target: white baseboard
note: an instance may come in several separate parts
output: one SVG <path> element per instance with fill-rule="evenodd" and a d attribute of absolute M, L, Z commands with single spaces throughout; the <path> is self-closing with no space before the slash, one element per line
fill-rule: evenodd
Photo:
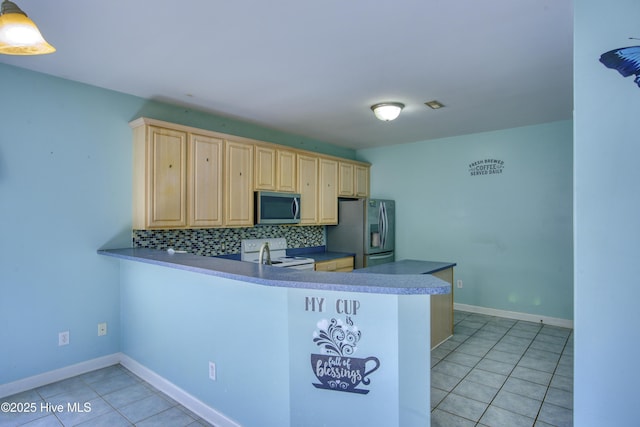
<path fill-rule="evenodd" d="M 513 319 L 534 322 L 538 323 L 542 322 L 544 324 L 561 327 L 573 329 L 574 325 L 573 320 L 564 319 L 538 315 L 496 309 L 457 303 L 454 303 L 454 310 L 457 310 L 469 312 Z"/>
<path fill-rule="evenodd" d="M 182 389 L 146 367 L 124 354 L 120 354 L 120 362 L 124 367 L 173 399 L 194 413 L 208 422 L 218 427 L 243 427 L 239 424 L 212 408 Z"/>
<path fill-rule="evenodd" d="M 52 383 L 116 364 L 120 362 L 120 353 L 113 354 L 93 359 L 83 362 L 40 374 L 5 384 L 0 384 L 0 398 L 23 392 Z"/>
<path fill-rule="evenodd" d="M 119 363 L 136 375 L 167 395 L 186 408 L 208 422 L 218 427 L 242 427 L 242 426 L 204 403 L 177 386 L 123 353 L 116 353 L 40 374 L 6 384 L 0 384 L 0 398 L 9 396 L 56 382 L 99 369 L 114 365 Z"/>

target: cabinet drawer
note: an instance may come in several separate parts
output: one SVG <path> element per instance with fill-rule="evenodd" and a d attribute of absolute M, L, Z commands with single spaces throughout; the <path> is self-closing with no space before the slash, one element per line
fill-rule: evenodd
<path fill-rule="evenodd" d="M 315 262 L 315 270 L 318 271 L 341 272 L 349 272 L 353 270 L 354 261 L 353 257 L 345 257 L 332 260 L 320 262 Z"/>

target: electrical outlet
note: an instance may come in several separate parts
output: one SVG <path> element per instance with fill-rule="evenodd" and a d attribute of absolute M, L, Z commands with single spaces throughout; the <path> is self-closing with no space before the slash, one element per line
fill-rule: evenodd
<path fill-rule="evenodd" d="M 98 324 L 98 336 L 103 336 L 107 334 L 107 323 L 105 322 Z"/>
<path fill-rule="evenodd" d="M 69 345 L 69 331 L 64 331 L 66 332 L 60 332 L 59 335 L 59 346 Z"/>
<path fill-rule="evenodd" d="M 209 378 L 214 381 L 216 380 L 216 367 L 215 363 L 210 361 L 209 364 Z"/>
<path fill-rule="evenodd" d="M 457 288 L 463 288 L 463 281 L 461 280 L 457 280 Z"/>

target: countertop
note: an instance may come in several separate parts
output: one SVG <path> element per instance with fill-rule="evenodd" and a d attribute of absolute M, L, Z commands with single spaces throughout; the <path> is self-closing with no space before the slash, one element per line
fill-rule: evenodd
<path fill-rule="evenodd" d="M 125 248 L 121 249 L 99 250 L 98 254 L 126 260 L 146 263 L 257 284 L 268 286 L 369 293 L 405 295 L 418 294 L 448 294 L 452 290 L 448 283 L 429 274 L 410 274 L 396 273 L 391 281 L 388 274 L 362 272 L 358 274 L 333 272 L 320 272 L 289 269 L 227 259 L 182 253 L 170 254 L 166 251 L 142 248 Z"/>
<path fill-rule="evenodd" d="M 360 269 L 354 270 L 354 273 L 365 273 L 388 274 L 432 274 L 445 269 L 456 266 L 456 263 L 413 260 L 403 260 L 395 262 L 386 263 Z"/>

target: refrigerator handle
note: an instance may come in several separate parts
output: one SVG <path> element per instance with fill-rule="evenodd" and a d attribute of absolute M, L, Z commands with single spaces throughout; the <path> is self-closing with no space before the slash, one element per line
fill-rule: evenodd
<path fill-rule="evenodd" d="M 369 259 L 372 260 L 377 260 L 389 258 L 394 256 L 394 254 L 393 253 L 389 253 L 389 254 L 373 256 L 369 256 Z"/>
<path fill-rule="evenodd" d="M 385 205 L 385 245 L 388 240 L 388 232 L 390 228 L 389 224 L 388 213 L 386 203 Z"/>
<path fill-rule="evenodd" d="M 383 211 L 383 206 L 382 201 L 378 207 L 378 223 L 379 243 L 379 247 L 383 247 L 383 243 L 384 235 L 383 231 L 384 226 Z"/>
<path fill-rule="evenodd" d="M 387 221 L 386 206 L 385 202 L 381 202 L 380 209 L 382 222 L 381 231 L 381 248 L 385 248 L 386 241 L 387 235 Z"/>

